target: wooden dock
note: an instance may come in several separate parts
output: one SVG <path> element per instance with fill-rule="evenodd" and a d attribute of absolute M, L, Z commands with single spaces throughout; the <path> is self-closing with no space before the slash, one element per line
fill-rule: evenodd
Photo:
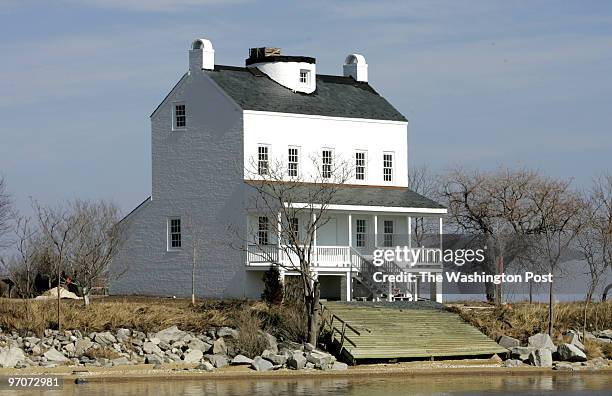
<path fill-rule="evenodd" d="M 483 356 L 508 353 L 507 350 L 464 321 L 456 314 L 446 311 L 441 305 L 403 302 L 392 303 L 386 302 L 377 303 L 349 302 L 323 302 L 324 329 L 331 335 L 331 342 L 336 349 L 348 362 L 355 363 L 360 360 L 401 360 Z"/>

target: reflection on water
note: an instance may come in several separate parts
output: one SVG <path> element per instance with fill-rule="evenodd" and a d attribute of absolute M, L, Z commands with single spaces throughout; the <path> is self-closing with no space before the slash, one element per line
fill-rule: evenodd
<path fill-rule="evenodd" d="M 338 379 L 330 378 L 307 379 L 251 380 L 161 380 L 133 381 L 122 383 L 93 383 L 78 385 L 66 384 L 64 391 L 46 391 L 37 394 L 48 396 L 57 395 L 100 396 L 105 395 L 128 396 L 137 395 L 174 396 L 219 395 L 223 396 L 244 395 L 269 395 L 273 396 L 292 395 L 341 395 L 364 396 L 421 395 L 515 395 L 520 394 L 589 395 L 612 395 L 612 377 L 608 374 L 593 374 L 583 375 L 570 373 L 565 375 L 476 375 L 415 376 L 371 377 Z M 3 395 L 13 395 L 36 394 L 31 392 L 4 391 Z"/>

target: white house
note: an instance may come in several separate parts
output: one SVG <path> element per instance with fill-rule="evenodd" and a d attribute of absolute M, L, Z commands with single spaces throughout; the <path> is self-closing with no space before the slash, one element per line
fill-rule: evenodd
<path fill-rule="evenodd" d="M 271 264 L 255 252 L 255 245 L 273 240 L 274 220 L 248 210 L 246 198 L 252 176 L 246 170 L 251 163 L 266 168 L 273 160 L 286 163 L 290 173 L 307 172 L 314 164 L 306 160 L 314 154 L 325 162 L 343 158 L 355 166 L 352 179 L 342 187 L 329 207 L 329 220 L 317 232 L 313 269 L 320 278 L 323 298 L 353 299 L 361 296 L 394 298 L 415 297 L 416 284 L 399 285 L 373 282 L 372 249 L 378 246 L 412 245 L 412 219 L 427 217 L 435 221 L 441 236 L 445 207 L 408 189 L 408 120 L 368 84 L 368 66 L 363 55 L 351 54 L 345 58 L 342 76 L 317 74 L 315 58 L 283 55 L 278 48 L 251 48 L 245 67 L 216 65 L 214 60 L 215 52 L 210 40 L 196 39 L 189 50 L 189 69 L 151 115 L 152 161 L 152 194 L 123 220 L 128 232 L 126 241 L 113 263 L 113 271 L 127 270 L 110 284 L 110 294 L 190 296 L 194 273 L 196 295 L 207 297 L 240 297 L 259 298 L 262 290 L 262 274 Z M 404 271 L 441 271 L 441 264 L 423 262 L 407 270 L 401 263 L 390 262 L 385 265 L 385 271 L 393 273 Z M 435 298 L 441 300 L 441 287 L 438 283 Z M 284 271 L 283 276 L 290 276 L 292 271 Z"/>

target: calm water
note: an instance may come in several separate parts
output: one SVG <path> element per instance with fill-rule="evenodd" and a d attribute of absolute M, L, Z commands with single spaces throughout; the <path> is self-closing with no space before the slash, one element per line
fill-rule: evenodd
<path fill-rule="evenodd" d="M 63 391 L 49 391 L 37 393 L 41 395 L 79 395 L 96 396 L 107 395 L 126 396 L 137 395 L 174 396 L 219 395 L 223 396 L 244 395 L 305 395 L 344 395 L 367 396 L 418 395 L 583 395 L 612 395 L 612 375 L 598 374 L 580 375 L 568 374 L 566 375 L 510 376 L 491 375 L 467 376 L 452 375 L 442 376 L 395 377 L 383 378 L 373 376 L 357 379 L 298 379 L 276 380 L 165 380 L 133 381 L 122 383 L 94 383 L 77 385 L 67 384 Z M 3 396 L 37 394 L 32 392 L 0 391 Z"/>

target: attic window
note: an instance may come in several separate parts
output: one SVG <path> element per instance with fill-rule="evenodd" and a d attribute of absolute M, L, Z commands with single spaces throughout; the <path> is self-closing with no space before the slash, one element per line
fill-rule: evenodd
<path fill-rule="evenodd" d="M 310 71 L 308 70 L 300 70 L 299 78 L 299 82 L 302 84 L 307 84 L 309 83 Z"/>

